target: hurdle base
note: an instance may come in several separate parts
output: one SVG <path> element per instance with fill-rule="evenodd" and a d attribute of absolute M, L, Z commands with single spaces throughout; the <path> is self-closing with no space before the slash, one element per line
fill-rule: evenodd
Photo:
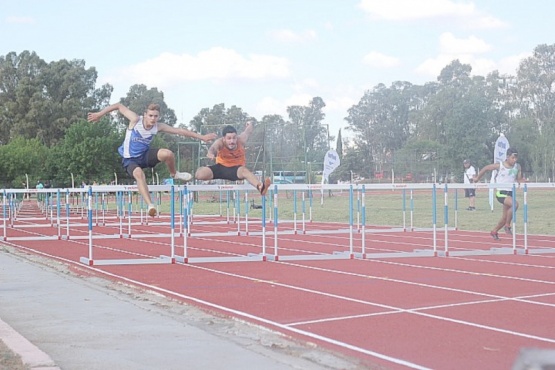
<path fill-rule="evenodd" d="M 527 255 L 542 254 L 550 254 L 555 253 L 555 248 L 530 248 L 526 249 L 517 249 L 517 254 Z"/>
<path fill-rule="evenodd" d="M 293 261 L 316 260 L 330 260 L 351 259 L 355 258 L 353 254 L 347 251 L 338 251 L 331 254 L 325 254 L 303 255 L 273 255 L 265 254 L 267 261 Z"/>
<path fill-rule="evenodd" d="M 355 253 L 355 258 L 364 259 L 380 259 L 395 258 L 418 257 L 434 257 L 438 255 L 432 250 L 423 250 L 425 249 L 420 250 L 416 249 L 411 252 L 410 251 L 404 252 L 395 252 L 373 253 Z"/>
<path fill-rule="evenodd" d="M 203 257 L 188 257 L 176 256 L 174 257 L 175 261 L 182 264 L 201 263 L 231 262 L 249 262 L 264 261 L 266 260 L 264 256 L 260 254 L 250 254 L 245 256 L 225 256 Z"/>
<path fill-rule="evenodd" d="M 86 265 L 91 266 L 121 265 L 130 265 L 163 264 L 175 264 L 175 258 L 165 256 L 161 256 L 158 258 L 148 258 L 126 259 L 105 259 L 97 260 L 91 259 L 87 257 L 81 257 L 80 262 Z"/>
<path fill-rule="evenodd" d="M 504 255 L 517 254 L 517 251 L 513 250 L 513 248 L 505 247 L 494 247 L 489 249 L 483 250 L 475 250 L 453 251 L 449 251 L 449 256 L 479 256 L 500 255 Z"/>

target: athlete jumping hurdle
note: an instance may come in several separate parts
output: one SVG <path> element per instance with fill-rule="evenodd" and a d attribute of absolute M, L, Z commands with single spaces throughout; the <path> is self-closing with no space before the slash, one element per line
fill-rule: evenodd
<path fill-rule="evenodd" d="M 207 142 L 214 140 L 218 136 L 214 133 L 202 135 L 183 128 L 176 128 L 158 121 L 160 114 L 160 107 L 157 103 L 149 105 L 141 117 L 122 104 L 116 103 L 105 108 L 98 112 L 92 112 L 88 114 L 88 122 L 96 122 L 107 113 L 117 110 L 128 119 L 129 123 L 124 141 L 118 150 L 123 159 L 122 164 L 127 173 L 136 180 L 139 193 L 148 205 L 148 212 L 151 217 L 156 216 L 157 210 L 151 199 L 143 168 L 152 168 L 161 162 L 165 162 L 172 178 L 187 181 L 192 180 L 192 175 L 186 172 L 177 172 L 175 166 L 175 157 L 173 152 L 167 149 L 159 148 L 149 148 L 155 135 L 160 132 L 195 138 Z"/>
<path fill-rule="evenodd" d="M 238 136 L 235 127 L 228 125 L 222 131 L 222 138 L 217 139 L 211 146 L 208 151 L 207 158 L 217 161 L 214 165 L 198 168 L 195 175 L 196 179 L 203 180 L 222 179 L 232 181 L 236 181 L 245 179 L 260 192 L 261 195 L 265 195 L 271 183 L 270 178 L 266 178 L 263 183 L 246 167 L 245 144 L 253 130 L 253 124 L 251 120 L 247 121 L 245 130 Z"/>

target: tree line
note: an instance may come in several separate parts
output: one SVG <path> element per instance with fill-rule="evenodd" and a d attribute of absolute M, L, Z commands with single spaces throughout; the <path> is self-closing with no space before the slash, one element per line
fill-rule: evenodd
<path fill-rule="evenodd" d="M 518 147 L 520 162 L 526 176 L 545 181 L 555 176 L 555 148 L 549 144 L 555 140 L 554 98 L 555 62 L 555 45 L 538 45 L 530 57 L 522 59 L 515 75 L 503 75 L 494 70 L 486 76 L 471 75 L 472 67 L 455 60 L 443 68 L 437 80 L 418 85 L 405 81 L 396 81 L 389 86 L 379 84 L 364 92 L 359 102 L 347 110 L 345 119 L 350 138 L 344 139 L 340 130 L 336 137 L 330 134 L 328 125 L 323 123 L 325 103 L 321 97 L 314 97 L 304 106 L 288 106 L 286 118 L 279 115 L 266 115 L 258 119 L 248 147 L 248 166 L 255 171 L 290 170 L 321 170 L 322 159 L 333 142 L 342 159 L 342 165 L 332 174 L 333 179 L 349 180 L 353 173 L 369 179 L 385 176 L 411 174 L 416 182 L 432 173 L 461 175 L 463 159 L 470 159 L 479 167 L 491 163 L 494 144 L 500 133 L 504 133 L 513 147 Z M 33 51 L 0 55 L 0 184 L 4 187 L 19 187 L 30 178 L 31 186 L 38 180 L 50 180 L 56 187 L 71 186 L 72 182 L 103 183 L 132 181 L 121 168 L 117 147 L 121 144 L 127 123 L 122 115 L 108 116 L 96 124 L 88 124 L 85 119 L 87 112 L 99 110 L 111 102 L 113 87 L 109 84 L 96 87 L 97 73 L 94 67 L 86 68 L 83 60 L 63 60 L 46 63 Z M 246 120 L 253 117 L 238 106 L 226 107 L 224 102 L 202 109 L 187 124 L 178 122 L 174 111 L 165 103 L 163 91 L 137 83 L 118 101 L 141 113 L 149 103 L 161 104 L 162 121 L 174 126 L 178 125 L 201 133 L 219 132 L 224 125 L 233 124 L 241 131 Z M 198 165 L 205 165 L 206 145 L 171 136 L 159 135 L 153 145 L 170 148 L 178 154 L 180 170 L 194 171 Z M 162 166 L 152 173 L 152 182 L 168 176 Z"/>

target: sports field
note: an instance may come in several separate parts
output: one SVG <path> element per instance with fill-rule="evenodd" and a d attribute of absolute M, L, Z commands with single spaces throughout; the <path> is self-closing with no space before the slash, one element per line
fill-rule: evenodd
<path fill-rule="evenodd" d="M 516 193 L 521 206 L 516 216 L 515 233 L 494 241 L 487 232 L 497 221 L 501 209 L 496 203 L 492 214 L 487 201 L 487 189 L 478 189 L 477 211 L 466 211 L 467 204 L 460 189 L 382 189 L 370 189 L 357 193 L 351 189 L 324 189 L 312 188 L 307 191 L 288 189 L 270 195 L 263 201 L 255 192 L 245 193 L 242 185 L 237 188 L 195 190 L 191 185 L 185 193 L 158 191 L 160 215 L 153 219 L 145 218 L 139 203 L 128 203 L 125 208 L 134 210 L 122 216 L 112 206 L 117 197 L 107 202 L 85 202 L 87 210 L 75 202 L 66 216 L 64 205 L 55 207 L 60 216 L 53 219 L 41 212 L 34 200 L 23 202 L 15 218 L 9 220 L 3 243 L 112 279 L 120 280 L 217 313 L 256 324 L 358 360 L 361 368 L 478 368 L 509 369 L 523 348 L 554 349 L 555 286 L 555 237 L 550 229 L 551 189 L 530 188 Z M 187 206 L 184 215 L 181 199 Z"/>

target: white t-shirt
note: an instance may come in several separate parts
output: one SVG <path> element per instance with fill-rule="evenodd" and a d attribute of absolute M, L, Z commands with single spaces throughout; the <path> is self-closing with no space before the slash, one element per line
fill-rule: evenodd
<path fill-rule="evenodd" d="M 464 182 L 465 184 L 469 184 L 473 182 L 471 181 L 476 174 L 476 170 L 475 170 L 474 166 L 470 165 L 469 167 L 465 169 L 463 177 L 464 177 Z"/>
<path fill-rule="evenodd" d="M 509 168 L 505 167 L 504 163 L 505 162 L 501 161 L 499 170 L 497 174 L 496 183 L 501 184 L 511 184 L 515 183 L 518 175 L 519 168 L 519 164 L 515 162 L 514 166 Z M 498 190 L 512 191 L 512 187 L 505 186 L 497 187 L 497 191 Z"/>

